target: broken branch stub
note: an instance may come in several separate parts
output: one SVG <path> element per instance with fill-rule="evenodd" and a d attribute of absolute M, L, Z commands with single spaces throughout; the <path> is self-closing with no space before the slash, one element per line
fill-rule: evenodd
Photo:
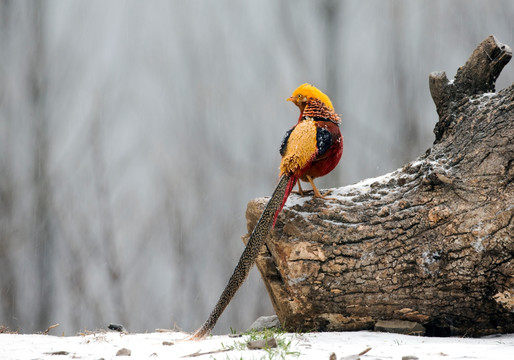
<path fill-rule="evenodd" d="M 509 62 L 512 56 L 512 52 L 509 46 L 501 43 L 492 35 L 479 44 L 465 64 L 465 65 L 459 68 L 453 81 L 449 81 L 445 73 L 441 71 L 432 72 L 429 76 L 429 88 L 440 119 L 434 130 L 436 137 L 435 142 L 440 141 L 444 134 L 445 130 L 450 127 L 453 120 L 452 114 L 463 98 L 467 98 L 472 96 L 495 91 L 495 83 L 504 66 Z"/>

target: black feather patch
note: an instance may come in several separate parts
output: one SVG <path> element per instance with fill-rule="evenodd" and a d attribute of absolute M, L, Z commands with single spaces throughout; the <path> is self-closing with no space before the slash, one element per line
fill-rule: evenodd
<path fill-rule="evenodd" d="M 281 143 L 280 150 L 281 157 L 282 156 L 284 156 L 286 152 L 287 146 L 288 141 L 291 133 L 293 131 L 294 127 L 293 128 L 286 132 Z"/>
<path fill-rule="evenodd" d="M 317 145 L 317 149 L 318 151 L 317 156 L 321 156 L 325 154 L 327 150 L 331 147 L 332 143 L 332 137 L 331 133 L 325 128 L 323 127 L 319 127 L 318 126 L 316 135 Z"/>

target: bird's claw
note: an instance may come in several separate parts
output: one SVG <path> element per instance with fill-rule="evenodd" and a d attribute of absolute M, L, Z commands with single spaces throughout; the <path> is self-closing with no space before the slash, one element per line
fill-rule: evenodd
<path fill-rule="evenodd" d="M 317 192 L 316 191 L 313 197 L 318 198 L 325 200 L 337 200 L 334 198 L 326 197 L 332 193 L 332 190 L 328 190 L 322 195 L 321 193 Z"/>
<path fill-rule="evenodd" d="M 319 192 L 312 189 L 308 190 L 304 190 L 300 191 L 296 190 L 292 191 L 292 193 L 302 196 L 306 196 L 312 194 L 312 197 L 327 200 L 336 200 L 333 198 L 326 197 L 331 194 L 333 190 L 326 190 L 323 195 Z"/>

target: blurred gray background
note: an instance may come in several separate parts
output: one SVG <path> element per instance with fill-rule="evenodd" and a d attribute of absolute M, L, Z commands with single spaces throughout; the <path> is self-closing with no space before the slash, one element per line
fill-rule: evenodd
<path fill-rule="evenodd" d="M 437 116 L 428 90 L 428 73 L 443 69 L 451 79 L 481 40 L 492 34 L 505 44 L 514 45 L 514 1 L 276 1 L 189 1 L 0 1 L 0 323 L 23 332 L 44 331 L 50 324 L 61 323 L 53 333 L 72 335 L 84 329 L 104 328 L 111 322 L 123 324 L 130 332 L 177 327 L 190 331 L 201 325 L 211 310 L 244 248 L 240 238 L 246 231 L 245 211 L 248 200 L 271 194 L 277 180 L 280 142 L 284 133 L 297 121 L 299 110 L 285 100 L 300 83 L 310 82 L 326 92 L 343 118 L 344 152 L 340 165 L 332 174 L 318 181 L 320 187 L 338 187 L 392 171 L 423 153 L 432 144 Z M 253 269 L 250 277 L 218 323 L 216 334 L 245 329 L 256 317 L 274 313 L 258 271 Z M 497 82 L 497 90 L 514 82 L 511 63 Z"/>

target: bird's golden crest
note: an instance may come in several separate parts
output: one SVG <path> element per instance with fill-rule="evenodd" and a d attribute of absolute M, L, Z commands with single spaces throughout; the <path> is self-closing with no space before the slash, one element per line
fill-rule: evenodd
<path fill-rule="evenodd" d="M 312 85 L 307 83 L 301 85 L 294 91 L 292 95 L 288 100 L 292 100 L 300 96 L 307 98 L 313 98 L 318 99 L 324 103 L 330 110 L 334 110 L 332 103 L 329 97 L 321 91 Z"/>
<path fill-rule="evenodd" d="M 299 123 L 290 134 L 287 144 L 286 152 L 282 158 L 280 166 L 280 174 L 292 174 L 296 173 L 305 167 L 313 159 L 316 154 L 317 148 L 317 141 L 316 137 L 317 133 L 317 128 L 313 120 L 304 120 Z"/>

